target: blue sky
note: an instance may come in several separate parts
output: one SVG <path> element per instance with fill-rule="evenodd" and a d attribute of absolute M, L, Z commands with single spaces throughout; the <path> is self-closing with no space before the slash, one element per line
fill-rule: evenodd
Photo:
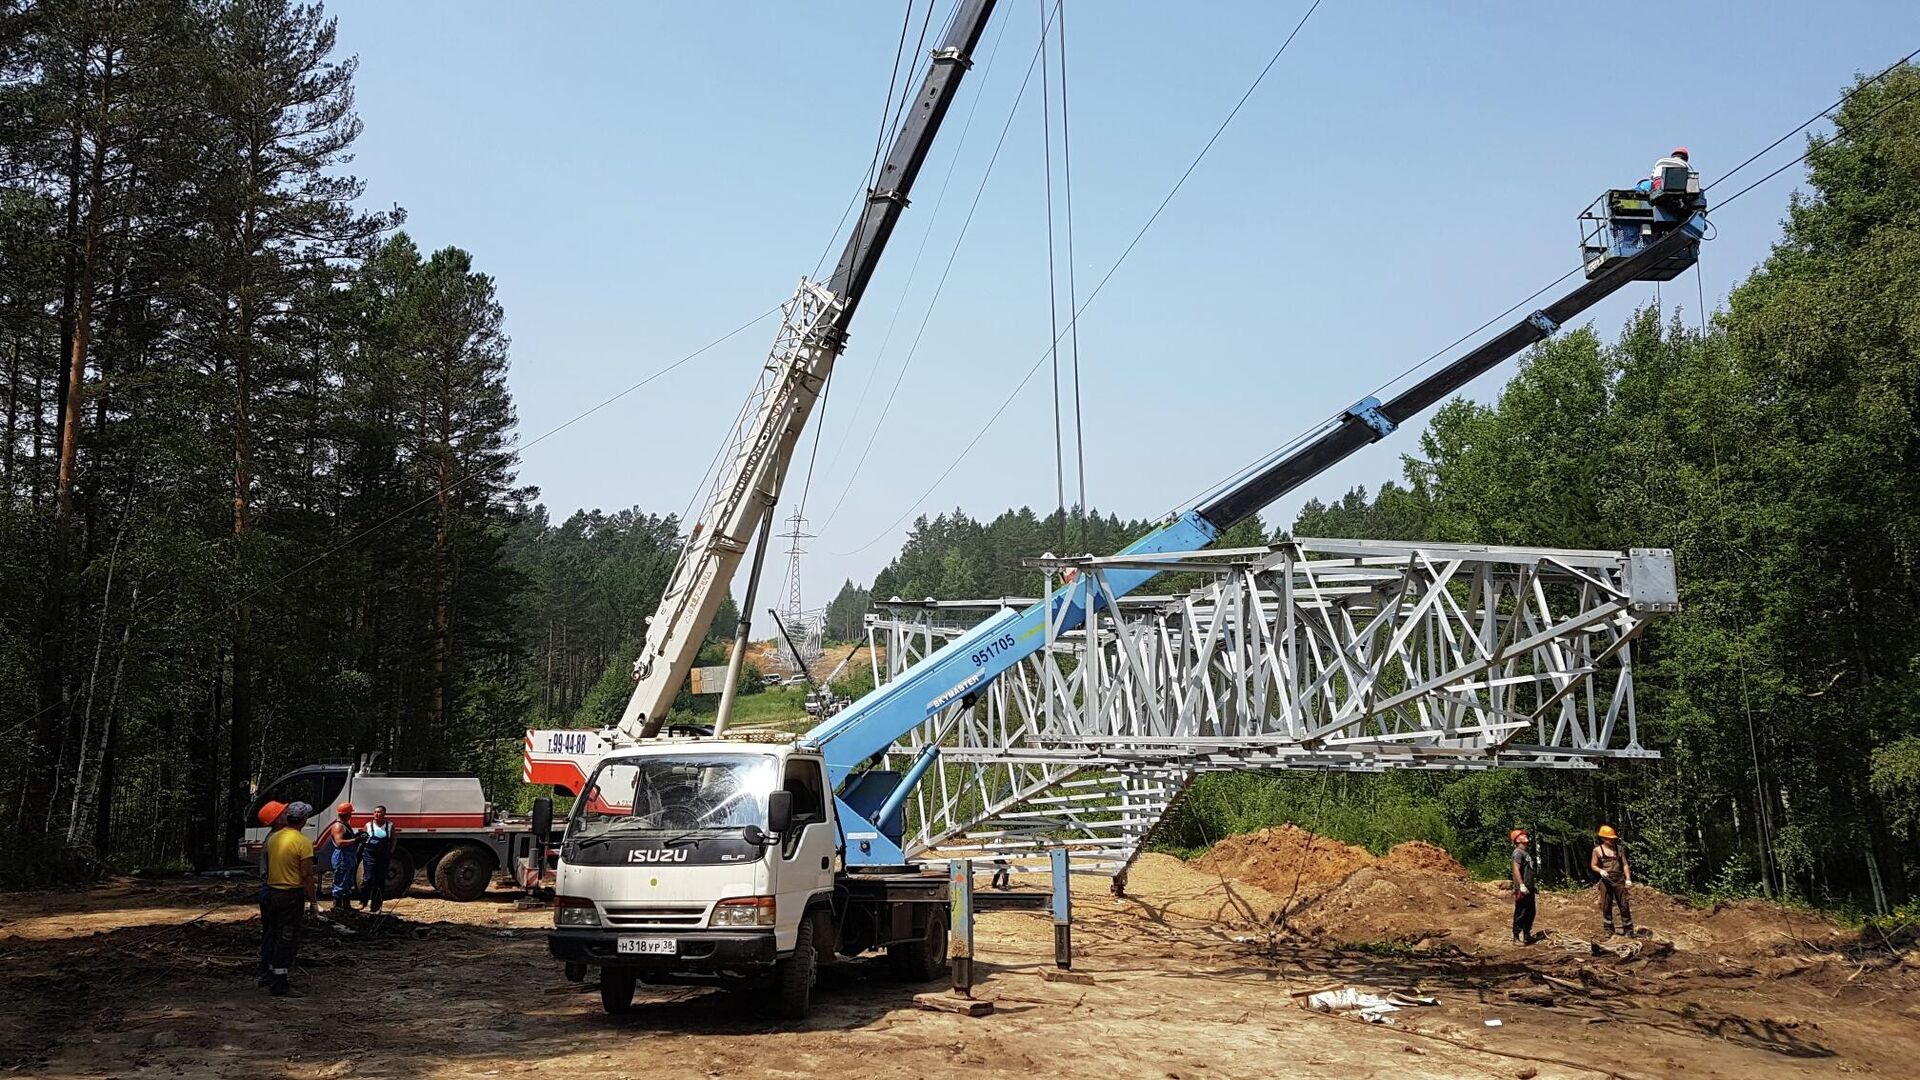
<path fill-rule="evenodd" d="M 1576 214 L 1605 187 L 1631 182 L 1674 143 L 1687 144 L 1708 181 L 1920 42 L 1920 11 L 1909 2 L 1680 2 L 1633 20 L 1597 3 L 1474 5 L 1327 0 L 1193 177 L 1081 319 L 1080 350 L 1089 502 L 1129 517 L 1161 513 L 1343 406 L 1576 264 Z M 903 4 L 553 4 L 333 1 L 341 52 L 359 55 L 357 161 L 369 206 L 402 205 L 422 246 L 462 245 L 497 281 L 513 343 L 512 389 L 527 442 L 783 300 L 819 260 L 871 157 Z M 1014 104 L 1040 33 L 1040 0 L 1004 0 L 857 320 L 830 399 L 806 511 L 817 529 L 802 582 L 810 606 L 826 602 L 844 577 L 866 582 L 897 548 L 917 499 L 994 411 L 1049 342 L 1039 80 Z M 1082 297 L 1100 279 L 1307 6 L 1296 2 L 1193 4 L 1067 4 L 1076 255 Z M 770 320 L 526 451 L 520 471 L 558 519 L 581 507 L 683 511 L 755 376 L 773 334 Z M 1054 505 L 1052 405 L 1045 368 L 916 512 Z M 1709 306 L 1767 253 L 1798 169 L 1723 210 L 1701 264 Z M 1395 477 L 1416 436 L 1404 430 L 1267 511 L 1269 523 L 1288 522 L 1300 501 Z M 1608 334 L 1654 290 L 1626 289 L 1591 314 Z M 936 305 L 931 296 L 976 190 L 981 201 Z M 879 410 L 924 317 L 927 327 L 884 420 Z M 1661 296 L 1696 317 L 1691 274 Z M 989 153 L 1011 114 L 1011 130 L 983 190 Z M 850 487 L 852 467 L 877 422 L 875 447 Z M 1468 390 L 1495 394 L 1510 363 Z"/>

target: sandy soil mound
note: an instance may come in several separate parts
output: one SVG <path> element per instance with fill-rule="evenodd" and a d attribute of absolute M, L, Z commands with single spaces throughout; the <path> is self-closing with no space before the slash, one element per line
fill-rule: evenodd
<path fill-rule="evenodd" d="M 1440 944 L 1475 953 L 1515 948 L 1511 942 L 1512 895 L 1506 882 L 1475 882 L 1443 848 L 1417 841 L 1396 845 L 1384 857 L 1287 825 L 1225 840 L 1185 869 L 1202 873 L 1194 896 L 1225 897 L 1202 888 L 1215 876 L 1258 888 L 1265 896 L 1264 912 L 1286 909 L 1288 926 L 1303 933 L 1341 943 Z M 1636 924 L 1682 950 L 1714 954 L 1720 964 L 1748 965 L 1770 972 L 1778 959 L 1844 947 L 1850 932 L 1825 918 L 1760 902 L 1743 901 L 1703 907 L 1641 884 L 1631 894 Z M 1602 928 L 1592 888 L 1544 892 L 1539 898 L 1536 930 L 1577 938 L 1599 937 Z"/>
<path fill-rule="evenodd" d="M 1258 886 L 1279 897 L 1316 895 L 1344 881 L 1356 871 L 1374 862 L 1374 857 L 1363 848 L 1342 843 L 1288 824 L 1222 840 L 1193 863 L 1197 868 Z"/>
<path fill-rule="evenodd" d="M 1379 861 L 1381 865 L 1415 871 L 1422 871 L 1465 880 L 1469 877 L 1467 872 L 1444 848 L 1421 841 L 1408 841 L 1392 847 Z"/>
<path fill-rule="evenodd" d="M 1411 945 L 1425 939 L 1446 939 L 1458 947 L 1469 948 L 1468 942 L 1493 944 L 1510 937 L 1511 895 L 1497 887 L 1473 882 L 1453 863 L 1453 872 L 1421 866 L 1408 867 L 1384 859 L 1359 869 L 1341 883 L 1304 903 L 1289 921 L 1298 930 L 1347 942 L 1396 942 Z"/>
<path fill-rule="evenodd" d="M 1266 922 L 1281 905 L 1279 899 L 1258 884 L 1191 864 L 1169 855 L 1151 852 L 1140 855 L 1128 872 L 1128 896 L 1150 917 L 1166 915 L 1229 926 L 1248 926 Z M 1097 884 L 1102 892 L 1107 888 L 1103 880 Z"/>

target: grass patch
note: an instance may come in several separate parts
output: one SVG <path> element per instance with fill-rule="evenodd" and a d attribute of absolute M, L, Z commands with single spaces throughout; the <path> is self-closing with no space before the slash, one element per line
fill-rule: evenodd
<path fill-rule="evenodd" d="M 805 709 L 806 686 L 777 686 L 768 687 L 757 693 L 740 695 L 735 699 L 730 724 L 736 727 L 769 727 L 798 732 L 809 730 L 815 722 Z M 718 711 L 719 695 L 705 695 L 695 698 L 692 708 L 674 710 L 669 717 L 669 723 L 711 723 Z"/>

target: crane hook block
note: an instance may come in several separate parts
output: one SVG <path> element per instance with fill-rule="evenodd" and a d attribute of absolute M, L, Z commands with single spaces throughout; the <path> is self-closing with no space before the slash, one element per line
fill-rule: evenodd
<path fill-rule="evenodd" d="M 1382 403 L 1377 397 L 1369 396 L 1355 403 L 1346 410 L 1346 415 L 1359 420 L 1373 431 L 1375 441 L 1393 433 L 1398 425 L 1382 411 Z"/>

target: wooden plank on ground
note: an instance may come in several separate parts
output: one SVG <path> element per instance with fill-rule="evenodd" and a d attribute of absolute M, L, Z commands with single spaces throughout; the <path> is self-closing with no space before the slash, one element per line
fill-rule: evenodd
<path fill-rule="evenodd" d="M 913 1000 L 917 1007 L 932 1011 L 950 1012 L 973 1017 L 988 1015 L 993 1012 L 993 1002 L 985 1000 L 957 997 L 947 993 L 922 993 L 915 996 Z"/>

